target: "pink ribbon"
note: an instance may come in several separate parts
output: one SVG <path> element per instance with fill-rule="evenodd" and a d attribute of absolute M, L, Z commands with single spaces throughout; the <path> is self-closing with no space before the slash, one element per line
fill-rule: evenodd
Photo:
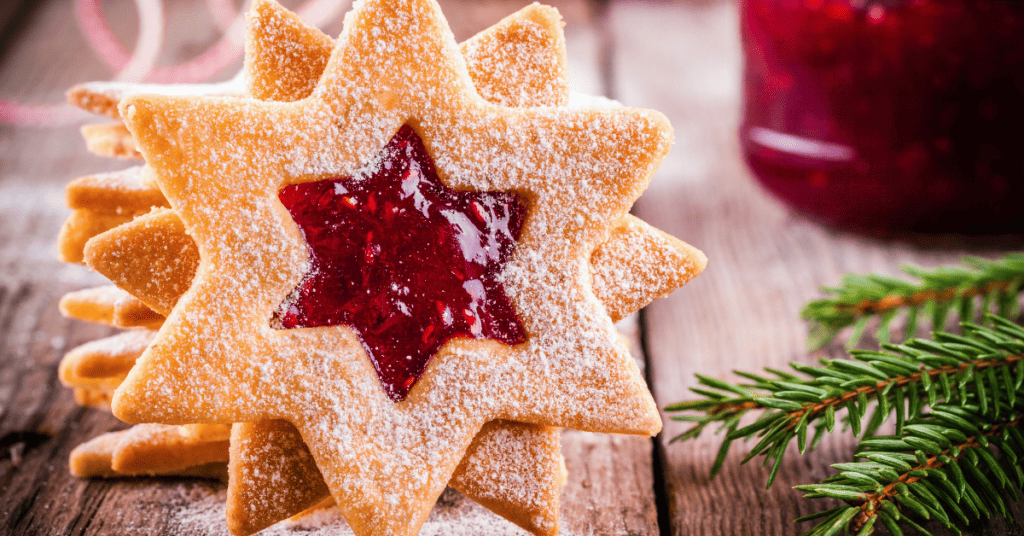
<path fill-rule="evenodd" d="M 91 48 L 116 73 L 115 80 L 128 82 L 175 83 L 194 83 L 207 80 L 235 62 L 241 53 L 244 34 L 244 9 L 236 9 L 232 0 L 207 0 L 206 5 L 223 36 L 215 44 L 193 59 L 174 66 L 162 67 L 155 64 L 162 44 L 165 25 L 162 0 L 135 0 L 139 21 L 139 37 L 132 52 L 125 47 L 111 30 L 98 0 L 76 0 L 75 9 L 79 25 Z M 29 104 L 0 99 L 0 122 L 9 124 L 39 126 L 59 126 L 79 122 L 89 115 L 83 111 L 69 104 Z M 335 19 L 351 0 L 308 0 L 297 12 L 315 25 L 322 26 Z"/>

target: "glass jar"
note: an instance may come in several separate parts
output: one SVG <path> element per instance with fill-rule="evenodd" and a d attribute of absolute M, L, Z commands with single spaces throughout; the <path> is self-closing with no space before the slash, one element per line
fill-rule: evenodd
<path fill-rule="evenodd" d="M 1024 0 L 740 0 L 743 44 L 745 53 L 744 118 L 739 137 L 747 164 L 764 186 L 799 212 L 836 228 L 886 235 L 904 232 L 1020 232 L 1024 225 Z"/>

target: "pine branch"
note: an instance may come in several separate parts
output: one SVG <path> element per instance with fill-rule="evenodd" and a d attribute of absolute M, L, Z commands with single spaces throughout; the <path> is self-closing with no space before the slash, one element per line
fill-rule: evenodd
<path fill-rule="evenodd" d="M 829 343 L 845 328 L 854 326 L 846 347 L 853 348 L 858 343 L 873 318 L 877 318 L 876 337 L 882 344 L 892 339 L 892 325 L 899 316 L 906 318 L 903 339 L 914 338 L 922 318 L 929 320 L 933 329 L 941 330 L 945 328 L 947 315 L 953 310 L 961 321 L 974 321 L 976 313 L 996 312 L 1003 317 L 1016 317 L 1019 313 L 1018 297 L 1024 288 L 1024 253 L 1015 253 L 995 261 L 972 257 L 963 257 L 961 266 L 943 266 L 930 271 L 911 265 L 902 266 L 903 270 L 918 281 L 910 281 L 877 274 L 847 275 L 839 287 L 822 289 L 829 297 L 808 303 L 800 315 L 811 322 L 807 346 L 813 351 Z"/>
<path fill-rule="evenodd" d="M 902 536 L 901 523 L 927 535 L 919 522 L 933 519 L 957 533 L 975 520 L 998 514 L 1008 517 L 1007 499 L 1019 501 L 1018 489 L 1024 487 L 1024 474 L 1020 463 L 1024 458 L 1024 436 L 1018 427 L 1024 417 L 1024 388 L 1019 382 L 993 403 L 982 404 L 985 395 L 980 391 L 970 394 L 964 405 L 936 404 L 931 413 L 909 421 L 902 434 L 868 439 L 860 444 L 855 458 L 865 460 L 833 465 L 840 473 L 819 483 L 795 487 L 808 493 L 807 498 L 832 498 L 847 501 L 846 505 L 797 520 L 824 519 L 802 536 L 832 536 L 841 530 L 860 535 L 872 534 L 877 526 L 884 526 L 895 536 Z"/>
<path fill-rule="evenodd" d="M 711 471 L 712 478 L 718 473 L 733 442 L 738 439 L 758 441 L 741 463 L 745 463 L 759 455 L 764 457 L 763 466 L 771 465 L 767 486 L 771 486 L 780 468 L 786 448 L 795 438 L 800 454 L 813 449 L 824 435 L 834 430 L 837 412 L 846 410 L 842 421 L 859 437 L 870 437 L 891 414 L 895 413 L 897 434 L 902 434 L 906 422 L 920 418 L 924 406 L 934 406 L 940 402 L 964 402 L 971 393 L 982 394 L 979 402 L 984 409 L 999 399 L 996 387 L 1024 383 L 1024 366 L 1018 366 L 1024 355 L 1024 329 L 1004 318 L 989 315 L 990 328 L 964 322 L 964 336 L 938 332 L 931 340 L 915 339 L 900 345 L 885 344 L 882 351 L 852 351 L 850 360 L 820 360 L 821 366 L 790 364 L 797 374 L 767 369 L 769 376 L 736 372 L 753 383 L 733 384 L 714 378 L 697 375 L 702 387 L 690 389 L 704 398 L 670 405 L 665 411 L 691 413 L 672 416 L 673 420 L 693 422 L 694 426 L 672 441 L 696 438 L 709 426 L 716 423 L 725 436 Z M 741 419 L 752 412 L 760 412 L 760 416 L 751 424 L 740 427 Z M 808 441 L 808 433 L 813 424 L 814 432 Z"/>

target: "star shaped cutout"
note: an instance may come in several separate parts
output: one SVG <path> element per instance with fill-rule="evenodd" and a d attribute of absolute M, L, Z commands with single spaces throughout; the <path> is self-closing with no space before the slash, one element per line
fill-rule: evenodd
<path fill-rule="evenodd" d="M 396 402 L 403 400 L 440 346 L 455 337 L 490 339 L 512 346 L 525 342 L 525 333 L 498 278 L 519 237 L 526 210 L 523 202 L 516 194 L 451 190 L 441 183 L 421 140 L 409 126 L 403 126 L 376 157 L 354 176 L 292 185 L 282 189 L 278 196 L 301 231 L 309 250 L 310 266 L 305 277 L 273 316 L 283 329 L 343 325 L 355 330 L 389 397 Z"/>
<path fill-rule="evenodd" d="M 669 145 L 668 125 L 659 114 L 635 110 L 503 109 L 486 103 L 475 94 L 456 46 L 434 3 L 421 1 L 365 2 L 353 13 L 314 96 L 289 106 L 225 100 L 136 97 L 123 104 L 122 113 L 171 203 L 198 244 L 203 261 L 195 284 L 179 303 L 155 341 L 114 397 L 115 412 L 127 420 L 163 420 L 167 422 L 228 422 L 280 417 L 297 425 L 354 530 L 402 534 L 416 530 L 476 431 L 486 421 L 503 418 L 604 431 L 653 434 L 661 427 L 656 410 L 629 355 L 591 289 L 585 259 L 639 194 Z M 489 341 L 455 339 L 444 346 L 406 400 L 397 405 L 385 396 L 354 334 L 344 328 L 273 331 L 266 319 L 304 275 L 309 263 L 300 234 L 275 197 L 282 186 L 355 173 L 406 122 L 418 133 L 438 166 L 439 176 L 450 188 L 514 192 L 528 199 L 528 212 L 522 236 L 502 277 L 527 332 L 527 341 L 513 348 Z"/>

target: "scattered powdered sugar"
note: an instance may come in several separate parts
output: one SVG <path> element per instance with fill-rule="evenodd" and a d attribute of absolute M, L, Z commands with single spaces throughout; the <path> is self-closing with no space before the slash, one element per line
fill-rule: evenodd
<path fill-rule="evenodd" d="M 619 101 L 602 96 L 590 95 L 573 91 L 569 93 L 569 97 L 567 107 L 572 108 L 607 108 L 611 109 L 624 107 Z"/>
<path fill-rule="evenodd" d="M 77 348 L 86 350 L 99 356 L 114 357 L 140 355 L 151 342 L 155 333 L 155 331 L 144 329 L 126 331 L 113 336 L 89 342 Z"/>
<path fill-rule="evenodd" d="M 143 94 L 156 94 L 185 96 L 214 95 L 240 95 L 244 92 L 243 73 L 239 72 L 230 80 L 218 83 L 184 84 L 156 84 L 113 81 L 93 81 L 76 85 L 68 91 L 67 96 L 69 102 L 87 111 L 100 115 L 105 115 L 114 119 L 120 119 L 117 108 L 119 102 L 132 95 Z"/>
<path fill-rule="evenodd" d="M 120 226 L 89 242 L 86 259 L 90 266 L 147 304 L 156 312 L 167 315 L 179 298 L 189 287 L 200 259 L 195 243 L 186 233 L 176 214 L 169 209 L 155 208 L 149 213 L 135 218 L 132 222 Z"/>
<path fill-rule="evenodd" d="M 83 87 L 96 94 L 107 96 L 114 100 L 119 101 L 131 95 L 157 93 L 167 95 L 241 95 L 244 90 L 243 74 L 239 72 L 230 80 L 217 83 L 187 84 L 156 84 L 100 81 L 82 83 Z"/>
<path fill-rule="evenodd" d="M 469 500 L 449 487 L 440 498 L 420 531 L 420 536 L 528 536 L 527 532 Z M 214 493 L 196 501 L 191 501 L 171 511 L 168 521 L 168 532 L 196 536 L 230 536 L 225 521 L 225 498 L 223 493 Z M 286 520 L 260 532 L 260 536 L 345 536 L 354 534 L 349 527 L 339 509 L 335 507 L 315 509 L 292 520 Z M 573 536 L 564 531 L 561 536 Z"/>
<path fill-rule="evenodd" d="M 559 493 L 566 480 L 564 464 L 560 451 L 560 432 L 550 427 L 500 421 L 486 424 L 464 458 L 450 484 L 485 505 L 496 504 L 515 509 L 528 525 L 546 532 L 557 527 L 557 518 L 551 510 L 559 503 Z"/>
<path fill-rule="evenodd" d="M 702 271 L 707 261 L 700 251 L 652 227 L 641 220 L 627 215 L 613 231 L 613 237 L 600 246 L 592 255 L 593 286 L 595 294 L 606 306 L 612 319 L 618 319 L 638 309 L 653 300 L 683 285 Z"/>
<path fill-rule="evenodd" d="M 493 27 L 461 45 L 461 49 L 469 67 L 469 72 L 478 93 L 489 102 L 509 107 L 558 106 L 566 104 L 568 88 L 564 38 L 560 26 L 561 20 L 554 8 L 534 4 L 508 17 Z"/>

